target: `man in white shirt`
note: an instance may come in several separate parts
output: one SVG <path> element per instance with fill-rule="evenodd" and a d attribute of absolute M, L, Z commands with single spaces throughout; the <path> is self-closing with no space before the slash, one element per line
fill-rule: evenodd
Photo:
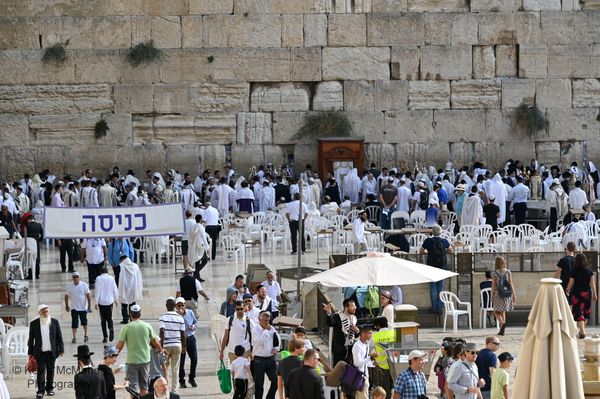
<path fill-rule="evenodd" d="M 366 197 L 370 194 L 377 197 L 378 186 L 377 181 L 374 177 L 372 172 L 369 171 L 366 176 L 362 180 L 362 185 L 361 189 L 362 195 L 362 202 L 366 202 Z"/>
<path fill-rule="evenodd" d="M 352 226 L 352 240 L 354 244 L 354 249 L 355 253 L 359 253 L 367 251 L 367 244 L 365 234 L 365 223 L 367 222 L 368 216 L 366 211 L 361 211 L 358 217 L 353 221 Z"/>
<path fill-rule="evenodd" d="M 73 281 L 67 285 L 64 297 L 65 308 L 66 312 L 71 313 L 72 323 L 71 323 L 73 338 L 71 343 L 77 343 L 76 336 L 78 327 L 79 325 L 79 320 L 84 330 L 84 342 L 88 342 L 87 314 L 91 311 L 91 300 L 90 291 L 87 283 L 80 281 L 80 276 L 79 272 L 73 272 L 72 277 Z M 71 301 L 71 308 L 69 305 L 69 297 Z"/>
<path fill-rule="evenodd" d="M 274 320 L 279 314 L 278 309 L 278 305 L 282 300 L 281 296 L 282 290 L 279 283 L 274 280 L 274 272 L 269 270 L 266 274 L 266 280 L 260 284 L 266 289 L 267 296 L 271 298 L 272 303 L 271 308 L 271 312 Z"/>
<path fill-rule="evenodd" d="M 223 360 L 225 350 L 227 347 L 228 357 L 231 362 L 235 359 L 234 349 L 238 344 L 245 348 L 246 352 L 245 356 L 249 355 L 251 346 L 252 332 L 255 327 L 254 321 L 245 315 L 245 310 L 243 302 L 239 300 L 235 302 L 235 314 L 227 319 L 223 337 L 221 341 L 221 345 L 219 359 Z"/>
<path fill-rule="evenodd" d="M 396 209 L 400 211 L 404 211 L 410 213 L 410 202 L 412 198 L 412 193 L 410 189 L 406 184 L 406 180 L 403 176 L 399 181 L 398 196 L 397 206 Z"/>
<path fill-rule="evenodd" d="M 569 191 L 569 197 L 568 202 L 571 209 L 579 210 L 583 209 L 584 205 L 589 203 L 586 193 L 581 188 L 581 181 L 577 180 L 575 183 L 575 188 Z"/>
<path fill-rule="evenodd" d="M 526 223 L 527 203 L 530 191 L 528 187 L 523 184 L 523 178 L 520 176 L 517 177 L 517 184 L 512 188 L 510 196 L 512 197 L 512 205 L 514 213 L 515 220 L 514 221 L 516 225 Z"/>
<path fill-rule="evenodd" d="M 216 252 L 219 239 L 219 233 L 221 229 L 219 222 L 219 213 L 217 209 L 212 206 L 210 202 L 205 202 L 205 209 L 201 212 L 205 223 L 205 229 L 207 234 L 211 237 L 212 243 L 211 259 L 214 260 L 216 256 Z"/>
<path fill-rule="evenodd" d="M 304 231 L 304 223 L 308 210 L 304 203 L 300 204 L 300 194 L 296 193 L 293 197 L 293 201 L 287 204 L 286 215 L 287 220 L 288 220 L 291 233 L 292 255 L 295 255 L 297 252 L 297 242 L 299 227 L 299 223 L 300 205 L 301 207 L 301 215 L 303 222 L 303 227 L 300 233 L 301 237 L 301 250 L 304 255 L 306 250 L 305 244 Z"/>
<path fill-rule="evenodd" d="M 370 350 L 369 346 L 372 336 L 372 332 L 371 327 L 365 326 L 360 328 L 359 339 L 354 344 L 352 348 L 353 364 L 356 368 L 367 376 L 368 376 L 368 368 L 373 366 L 372 360 L 378 356 L 378 353 Z M 369 382 L 367 377 L 362 391 L 355 391 L 355 399 L 369 399 Z"/>
<path fill-rule="evenodd" d="M 105 240 L 100 238 L 91 238 L 82 240 L 81 247 L 80 260 L 82 264 L 86 260 L 88 270 L 90 289 L 94 289 L 96 277 L 100 274 L 100 268 L 105 264 L 107 253 L 107 246 Z"/>
<path fill-rule="evenodd" d="M 81 183 L 82 189 L 81 187 L 80 196 L 81 196 L 79 202 L 81 207 L 87 208 L 94 207 L 99 207 L 98 194 L 96 190 L 92 185 L 92 180 L 82 180 Z"/>
<path fill-rule="evenodd" d="M 185 211 L 186 220 L 185 218 L 185 229 L 184 233 L 181 238 L 181 243 L 182 259 L 184 268 L 189 266 L 188 249 L 189 251 L 189 240 L 190 232 L 192 231 L 196 224 L 195 220 L 192 216 L 191 208 Z"/>
<path fill-rule="evenodd" d="M 264 386 L 264 378 L 266 374 L 270 381 L 270 386 L 266 398 L 269 399 L 274 399 L 277 388 L 277 364 L 275 358 L 275 354 L 279 351 L 280 339 L 274 327 L 270 325 L 271 313 L 267 311 L 262 311 L 259 316 L 259 325 L 255 327 L 252 333 L 252 343 L 253 347 L 252 352 L 253 356 L 252 367 L 252 372 L 255 385 L 255 398 L 263 398 Z"/>
<path fill-rule="evenodd" d="M 52 207 L 63 207 L 65 206 L 62 198 L 63 190 L 63 186 L 60 184 L 56 184 L 55 187 L 55 193 L 52 197 L 51 204 Z"/>
<path fill-rule="evenodd" d="M 100 276 L 96 277 L 95 301 L 96 303 L 95 308 L 100 312 L 101 325 L 103 336 L 103 343 L 114 340 L 114 330 L 112 316 L 112 307 L 118 303 L 118 298 L 119 292 L 114 277 L 108 274 L 108 270 L 106 267 L 102 267 Z"/>
<path fill-rule="evenodd" d="M 166 353 L 167 365 L 171 369 L 172 392 L 177 393 L 178 387 L 177 383 L 179 380 L 179 363 L 182 351 L 185 354 L 186 347 L 185 323 L 183 317 L 175 311 L 176 305 L 176 299 L 170 296 L 166 301 L 167 312 L 161 315 L 159 319 L 159 331 L 162 347 Z"/>

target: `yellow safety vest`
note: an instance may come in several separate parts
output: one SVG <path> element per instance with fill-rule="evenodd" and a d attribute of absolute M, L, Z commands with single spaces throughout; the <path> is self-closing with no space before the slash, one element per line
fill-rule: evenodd
<path fill-rule="evenodd" d="M 376 364 L 383 369 L 390 369 L 387 361 L 387 356 L 384 348 L 377 343 L 384 342 L 396 342 L 396 331 L 391 328 L 386 328 L 373 333 L 372 336 L 373 342 L 375 346 L 375 350 L 378 354 L 375 360 Z"/>

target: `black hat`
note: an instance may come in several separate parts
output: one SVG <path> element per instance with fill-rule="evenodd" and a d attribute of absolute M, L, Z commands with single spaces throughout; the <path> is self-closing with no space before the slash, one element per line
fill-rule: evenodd
<path fill-rule="evenodd" d="M 89 349 L 88 345 L 79 345 L 77 348 L 77 354 L 75 355 L 73 355 L 73 357 L 85 359 L 86 358 L 90 358 L 94 353 L 95 352 L 90 352 Z"/>

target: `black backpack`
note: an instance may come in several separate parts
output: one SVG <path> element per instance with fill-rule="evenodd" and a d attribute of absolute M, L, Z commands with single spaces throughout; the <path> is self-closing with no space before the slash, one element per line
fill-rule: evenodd
<path fill-rule="evenodd" d="M 512 297 L 513 291 L 508 278 L 508 273 L 505 273 L 500 277 L 500 281 L 498 285 L 497 283 L 497 289 L 498 295 L 502 298 L 508 298 Z"/>
<path fill-rule="evenodd" d="M 445 268 L 446 264 L 446 249 L 443 242 L 441 238 L 437 237 L 432 237 L 432 246 L 428 249 L 427 264 L 439 268 Z"/>
<path fill-rule="evenodd" d="M 429 196 L 428 192 L 424 191 L 420 194 L 419 208 L 422 210 L 426 210 L 428 208 L 429 204 Z"/>

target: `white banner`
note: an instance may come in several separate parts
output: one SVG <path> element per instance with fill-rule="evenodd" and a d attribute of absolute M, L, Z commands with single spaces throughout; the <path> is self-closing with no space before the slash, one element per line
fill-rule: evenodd
<path fill-rule="evenodd" d="M 44 236 L 50 238 L 97 238 L 151 236 L 180 235 L 184 233 L 185 223 L 184 209 L 181 203 L 133 207 L 89 208 L 66 207 L 62 208 L 54 207 L 46 207 L 44 213 Z"/>

